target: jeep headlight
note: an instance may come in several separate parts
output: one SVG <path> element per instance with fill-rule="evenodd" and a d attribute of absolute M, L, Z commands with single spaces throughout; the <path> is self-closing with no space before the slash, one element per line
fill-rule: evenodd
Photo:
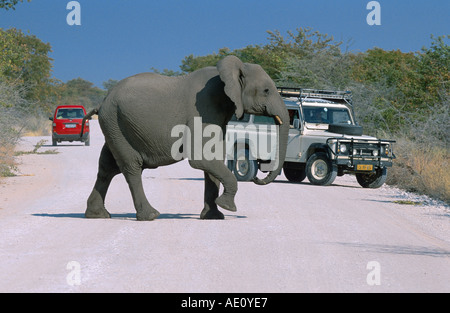
<path fill-rule="evenodd" d="M 346 145 L 344 144 L 340 144 L 339 152 L 340 151 L 342 153 L 346 153 L 348 150 Z"/>
<path fill-rule="evenodd" d="M 378 150 L 373 150 L 372 154 L 373 154 L 374 157 L 377 157 L 379 153 Z"/>

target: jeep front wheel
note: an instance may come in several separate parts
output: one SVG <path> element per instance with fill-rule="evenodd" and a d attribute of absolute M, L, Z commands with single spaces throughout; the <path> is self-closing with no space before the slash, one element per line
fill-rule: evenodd
<path fill-rule="evenodd" d="M 327 153 L 320 152 L 312 155 L 308 160 L 306 166 L 306 173 L 309 180 L 312 184 L 326 186 L 331 185 L 334 181 L 337 175 L 338 170 L 336 166 L 334 166 L 327 156 Z"/>
<path fill-rule="evenodd" d="M 382 169 L 378 168 L 375 172 L 371 173 L 356 173 L 356 178 L 359 184 L 364 188 L 370 188 L 375 189 L 380 187 L 386 182 L 387 176 L 387 171 L 386 167 L 382 168 Z"/>

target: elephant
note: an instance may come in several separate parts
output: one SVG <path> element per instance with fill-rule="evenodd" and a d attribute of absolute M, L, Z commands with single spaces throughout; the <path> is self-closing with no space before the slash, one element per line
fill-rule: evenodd
<path fill-rule="evenodd" d="M 254 182 L 259 185 L 264 185 L 273 181 L 281 171 L 286 153 L 289 128 L 289 116 L 285 105 L 273 81 L 260 65 L 242 62 L 238 57 L 230 55 L 220 60 L 215 67 L 206 67 L 186 75 L 175 77 L 164 76 L 154 73 L 142 73 L 124 79 L 110 90 L 101 104 L 85 116 L 83 123 L 97 113 L 100 126 L 105 138 L 105 143 L 100 154 L 97 178 L 93 189 L 87 201 L 86 218 L 111 218 L 104 205 L 107 191 L 113 177 L 120 173 L 124 175 L 132 196 L 138 221 L 148 221 L 156 219 L 160 213 L 150 205 L 145 195 L 141 176 L 144 169 L 154 169 L 181 161 L 173 157 L 172 148 L 177 138 L 171 137 L 171 130 L 178 125 L 184 125 L 192 132 L 196 131 L 195 121 L 201 120 L 202 130 L 211 125 L 221 129 L 225 137 L 226 127 L 234 113 L 239 120 L 246 113 L 273 117 L 279 128 L 278 133 L 277 166 L 263 179 L 255 178 Z M 238 188 L 235 176 L 226 166 L 223 159 L 191 158 L 187 160 L 192 168 L 204 171 L 204 206 L 200 215 L 200 219 L 224 219 L 223 213 L 218 210 L 218 206 L 233 212 L 237 211 L 234 199 Z M 220 183 L 224 188 L 223 193 L 219 196 Z M 188 147 L 181 145 L 180 152 Z"/>

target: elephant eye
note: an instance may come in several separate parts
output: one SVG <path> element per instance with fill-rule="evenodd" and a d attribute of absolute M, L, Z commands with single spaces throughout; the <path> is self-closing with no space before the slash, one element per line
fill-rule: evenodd
<path fill-rule="evenodd" d="M 269 89 L 265 89 L 264 92 L 264 93 L 266 96 L 269 95 L 270 91 Z"/>

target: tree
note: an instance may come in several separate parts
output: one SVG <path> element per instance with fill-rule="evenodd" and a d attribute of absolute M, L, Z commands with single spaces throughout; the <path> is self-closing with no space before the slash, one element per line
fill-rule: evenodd
<path fill-rule="evenodd" d="M 351 77 L 355 82 L 363 84 L 374 94 L 371 111 L 376 107 L 385 121 L 383 128 L 390 127 L 390 130 L 398 130 L 415 122 L 424 123 L 429 120 L 429 116 L 434 114 L 448 99 L 450 75 L 450 48 L 443 40 L 448 36 L 436 37 L 432 36 L 433 41 L 430 48 L 424 48 L 418 53 L 404 53 L 399 50 L 387 51 L 379 48 L 375 48 L 355 56 L 355 62 L 352 69 Z"/>
<path fill-rule="evenodd" d="M 250 45 L 243 48 L 231 51 L 229 48 L 221 48 L 218 53 L 214 53 L 204 56 L 199 56 L 189 55 L 182 61 L 181 70 L 186 73 L 189 73 L 206 66 L 215 66 L 219 60 L 228 55 L 234 55 L 240 58 L 244 62 L 260 64 L 268 74 L 275 80 L 279 78 L 282 73 L 288 70 L 289 63 L 287 59 L 292 58 L 303 59 L 316 53 L 325 53 L 333 55 L 340 55 L 340 42 L 335 42 L 332 36 L 314 31 L 310 28 L 299 28 L 294 32 L 289 31 L 286 37 L 282 35 L 279 31 L 268 31 L 268 43 L 264 45 Z"/>
<path fill-rule="evenodd" d="M 165 69 L 162 71 L 159 70 L 153 67 L 151 69 L 153 73 L 154 73 L 166 76 L 173 77 L 182 75 L 182 73 L 178 71 L 168 70 L 170 69 Z"/>
<path fill-rule="evenodd" d="M 51 84 L 55 82 L 51 79 L 52 60 L 48 55 L 51 51 L 51 47 L 49 43 L 45 43 L 33 35 L 26 35 L 20 30 L 13 28 L 6 30 L 0 28 L 0 51 L 2 51 L 0 58 L 0 78 L 11 83 L 23 85 L 28 89 L 26 96 L 27 99 L 39 101 L 44 101 L 51 91 Z"/>
<path fill-rule="evenodd" d="M 61 104 L 76 105 L 83 105 L 88 110 L 89 110 L 98 106 L 106 95 L 106 91 L 94 86 L 94 84 L 81 78 L 76 79 L 72 79 L 64 84 L 62 84 L 58 87 L 60 95 L 60 98 L 56 101 L 55 105 Z"/>
<path fill-rule="evenodd" d="M 109 79 L 108 81 L 103 82 L 103 84 L 102 84 L 105 90 L 106 89 L 108 91 L 112 89 L 119 81 L 113 79 Z"/>
<path fill-rule="evenodd" d="M 201 68 L 209 66 L 216 66 L 217 62 L 224 57 L 230 54 L 230 48 L 223 48 L 219 50 L 219 53 L 214 53 L 209 55 L 196 57 L 193 55 L 186 56 L 182 61 L 180 68 L 184 73 L 190 73 Z"/>
<path fill-rule="evenodd" d="M 309 28 L 298 28 L 296 34 L 289 31 L 287 39 L 277 31 L 273 32 L 269 32 L 270 38 L 270 42 L 269 46 L 272 53 L 278 56 L 281 69 L 276 80 L 277 84 L 287 86 L 300 86 L 304 88 L 341 89 L 347 88 L 350 82 L 348 74 L 352 66 L 354 58 L 350 53 L 342 53 L 340 47 L 343 42 L 335 42 L 332 36 L 326 34 L 322 34 Z"/>
<path fill-rule="evenodd" d="M 11 9 L 15 10 L 15 7 L 18 2 L 23 2 L 23 0 L 0 0 L 0 9 L 4 9 L 8 10 Z M 31 0 L 26 0 L 29 2 L 31 2 Z"/>
<path fill-rule="evenodd" d="M 443 102 L 441 99 L 448 95 L 450 88 L 450 46 L 444 41 L 450 39 L 450 35 L 436 37 L 431 34 L 432 42 L 430 48 L 422 48 L 421 52 L 418 56 L 418 63 L 419 61 L 418 71 L 421 76 L 420 79 L 420 87 L 423 92 L 429 93 L 430 98 L 426 100 L 435 102 L 438 101 Z"/>

